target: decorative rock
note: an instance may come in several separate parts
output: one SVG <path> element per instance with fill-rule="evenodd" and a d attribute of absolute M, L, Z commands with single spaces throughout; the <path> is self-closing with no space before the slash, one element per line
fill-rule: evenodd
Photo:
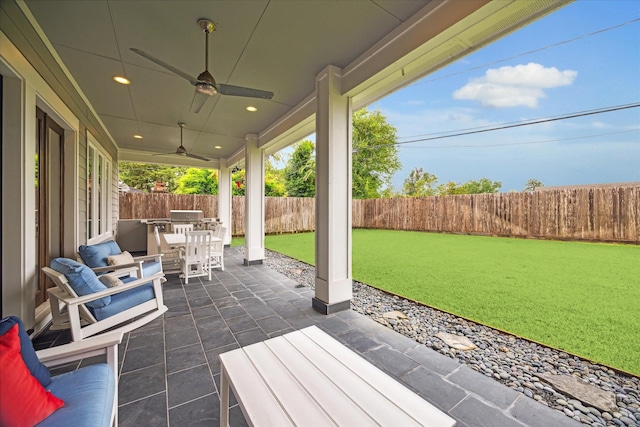
<path fill-rule="evenodd" d="M 555 375 L 544 373 L 539 376 L 558 390 L 568 394 L 591 406 L 593 406 L 604 411 L 608 411 L 616 408 L 616 400 L 614 394 L 603 390 L 594 386 L 585 383 L 572 376 L 560 375 Z"/>
<path fill-rule="evenodd" d="M 440 332 L 435 335 L 451 347 L 460 350 L 472 350 L 478 347 L 466 337 L 447 333 Z"/>
<path fill-rule="evenodd" d="M 399 311 L 395 310 L 397 311 L 392 311 L 384 313 L 383 316 L 384 318 L 391 319 L 407 319 L 407 316 L 403 313 Z"/>

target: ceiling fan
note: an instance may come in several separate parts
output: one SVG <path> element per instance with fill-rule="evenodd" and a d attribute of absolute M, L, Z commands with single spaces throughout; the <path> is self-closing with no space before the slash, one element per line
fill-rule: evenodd
<path fill-rule="evenodd" d="M 198 113 L 208 98 L 218 93 L 225 95 L 269 99 L 273 97 L 273 92 L 231 85 L 217 83 L 214 78 L 208 70 L 208 58 L 209 54 L 208 39 L 210 33 L 216 30 L 214 23 L 210 20 L 202 18 L 198 20 L 198 26 L 202 29 L 205 34 L 205 70 L 196 78 L 191 77 L 190 75 L 139 49 L 135 48 L 130 48 L 130 50 L 161 66 L 175 74 L 189 81 L 195 88 L 195 95 L 190 110 L 191 112 Z"/>
<path fill-rule="evenodd" d="M 175 152 L 169 153 L 165 153 L 153 154 L 154 156 L 165 155 L 177 155 L 189 157 L 205 161 L 209 161 L 210 159 L 204 157 L 196 154 L 188 153 L 186 149 L 183 145 L 183 129 L 187 124 L 179 121 L 178 124 L 181 128 L 180 133 L 180 145 Z"/>

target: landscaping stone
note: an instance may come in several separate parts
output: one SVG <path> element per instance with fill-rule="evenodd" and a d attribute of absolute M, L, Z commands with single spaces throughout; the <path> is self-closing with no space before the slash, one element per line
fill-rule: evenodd
<path fill-rule="evenodd" d="M 402 298 L 382 291 L 354 280 L 351 308 L 407 337 L 457 361 L 527 396 L 534 405 L 544 403 L 570 418 L 590 426 L 604 425 L 608 427 L 640 427 L 640 377 L 624 374 L 558 350 L 547 347 Z M 578 399 L 545 380 L 546 375 L 574 377 L 587 385 L 598 389 L 608 396 L 614 395 L 614 405 L 606 409 L 595 403 Z M 291 279 L 312 289 L 315 285 L 315 267 L 267 250 L 265 264 Z M 461 351 L 437 338 L 438 332 L 467 337 L 477 348 L 473 350 Z M 383 315 L 395 311 L 403 313 L 407 319 L 388 318 Z M 545 382 L 542 389 L 536 387 L 542 378 Z M 533 400 L 535 394 L 543 399 L 538 402 Z M 300 270 L 300 274 L 295 274 L 290 270 Z"/>
<path fill-rule="evenodd" d="M 571 396 L 590 406 L 593 406 L 603 411 L 610 411 L 616 409 L 616 397 L 614 393 L 609 392 L 588 384 L 573 376 L 559 375 L 555 375 L 543 372 L 540 376 L 543 380 L 551 384 L 554 388 Z"/>
<path fill-rule="evenodd" d="M 467 350 L 472 350 L 477 348 L 477 346 L 467 338 L 463 336 L 456 335 L 443 332 L 436 333 L 436 337 L 441 339 L 443 341 L 450 347 L 460 350 L 466 351 Z M 498 373 L 498 379 L 500 376 Z"/>

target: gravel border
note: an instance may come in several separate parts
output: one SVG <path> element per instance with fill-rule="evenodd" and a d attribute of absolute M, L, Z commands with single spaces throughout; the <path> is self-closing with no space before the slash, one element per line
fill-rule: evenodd
<path fill-rule="evenodd" d="M 547 347 L 385 292 L 353 280 L 353 297 L 351 303 L 353 309 L 392 329 L 466 365 L 545 405 L 549 406 L 578 421 L 593 427 L 607 426 L 630 427 L 640 427 L 640 377 L 624 374 L 558 350 Z M 557 391 L 537 376 L 543 373 L 574 375 L 589 384 L 616 395 L 617 411 L 604 412 Z M 315 267 L 270 250 L 265 250 L 265 265 L 313 290 L 315 281 Z M 469 351 L 461 351 L 450 347 L 434 335 L 443 332 L 466 336 L 479 348 Z M 398 310 L 406 315 L 408 319 L 390 319 L 383 317 L 384 313 Z"/>

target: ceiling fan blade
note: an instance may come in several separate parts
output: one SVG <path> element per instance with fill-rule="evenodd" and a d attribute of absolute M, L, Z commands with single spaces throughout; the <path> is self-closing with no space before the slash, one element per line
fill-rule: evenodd
<path fill-rule="evenodd" d="M 153 156 L 159 156 L 168 155 L 177 154 L 174 152 L 171 152 L 167 153 L 158 153 L 150 154 Z"/>
<path fill-rule="evenodd" d="M 208 95 L 201 93 L 195 92 L 194 97 L 190 108 L 190 112 L 195 113 L 199 113 L 201 109 L 204 105 L 209 97 Z"/>
<path fill-rule="evenodd" d="M 266 91 L 255 89 L 224 84 L 216 84 L 215 86 L 217 91 L 221 94 L 226 95 L 246 97 L 259 98 L 266 99 L 270 99 L 274 96 L 273 92 Z"/>
<path fill-rule="evenodd" d="M 156 58 L 149 54 L 139 49 L 135 48 L 130 48 L 131 51 L 138 54 L 170 71 L 175 74 L 189 81 L 192 85 L 196 85 L 198 83 L 197 79 L 190 76 L 186 73 L 172 66 L 157 58 Z"/>
<path fill-rule="evenodd" d="M 209 161 L 210 159 L 197 155 L 198 154 L 187 153 L 186 156 L 189 157 L 205 161 Z"/>

